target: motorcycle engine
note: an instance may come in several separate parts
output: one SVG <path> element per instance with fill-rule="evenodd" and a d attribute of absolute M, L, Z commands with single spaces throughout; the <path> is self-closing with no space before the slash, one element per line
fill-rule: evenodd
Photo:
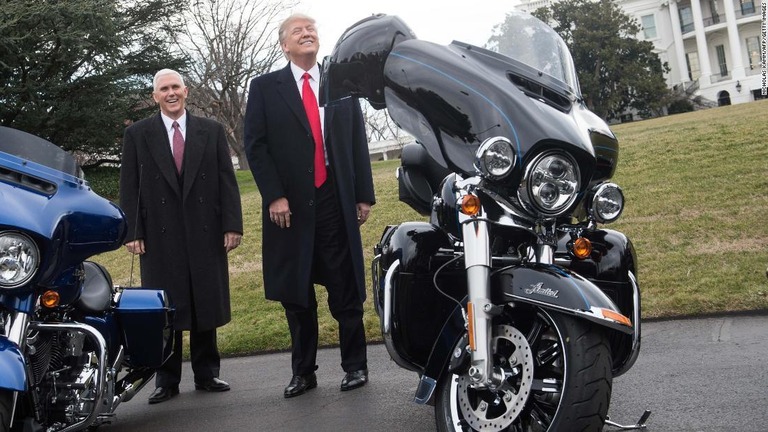
<path fill-rule="evenodd" d="M 72 331 L 52 332 L 37 331 L 27 337 L 27 342 L 35 394 L 39 403 L 46 406 L 45 411 L 49 417 L 44 423 L 60 422 L 66 424 L 70 424 L 85 418 L 91 413 L 96 395 L 95 386 L 97 369 L 95 352 L 84 351 L 85 335 L 81 333 Z"/>

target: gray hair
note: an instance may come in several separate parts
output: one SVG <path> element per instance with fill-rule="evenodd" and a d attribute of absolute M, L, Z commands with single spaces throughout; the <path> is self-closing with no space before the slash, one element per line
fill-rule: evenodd
<path fill-rule="evenodd" d="M 181 82 L 182 86 L 186 87 L 185 86 L 183 78 L 177 71 L 170 69 L 165 68 L 159 71 L 154 75 L 153 82 L 153 90 L 157 91 L 157 84 L 160 77 L 166 75 L 172 74 L 177 76 Z"/>

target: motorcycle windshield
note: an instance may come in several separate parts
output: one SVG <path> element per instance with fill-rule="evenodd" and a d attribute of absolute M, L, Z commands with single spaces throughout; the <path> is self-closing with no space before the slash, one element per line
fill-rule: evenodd
<path fill-rule="evenodd" d="M 580 92 L 574 64 L 568 48 L 563 40 L 552 28 L 533 16 L 521 13 L 511 13 L 486 47 L 490 50 L 508 58 L 522 73 L 526 73 L 530 79 L 544 84 L 548 83 L 560 87 L 562 91 L 576 95 Z"/>
<path fill-rule="evenodd" d="M 37 136 L 15 129 L 0 126 L 0 151 L 17 157 L 79 178 L 83 177 L 82 171 L 73 156 L 59 147 Z"/>
<path fill-rule="evenodd" d="M 563 40 L 549 26 L 532 16 L 520 13 L 508 14 L 504 25 L 484 48 L 455 41 L 447 46 L 415 39 L 404 41 L 393 48 L 384 67 L 384 94 L 390 115 L 400 127 L 413 135 L 439 164 L 456 172 L 475 175 L 473 164 L 477 149 L 485 139 L 501 136 L 510 140 L 516 148 L 518 162 L 522 161 L 530 150 L 541 142 L 560 143 L 587 155 L 595 155 L 589 138 L 590 122 L 594 124 L 594 117 L 580 102 L 579 86 L 572 58 Z"/>

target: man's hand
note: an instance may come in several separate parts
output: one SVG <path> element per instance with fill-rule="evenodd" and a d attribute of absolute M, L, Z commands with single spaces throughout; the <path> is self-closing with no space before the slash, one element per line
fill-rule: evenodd
<path fill-rule="evenodd" d="M 129 253 L 141 255 L 145 253 L 145 248 L 143 239 L 139 239 L 126 243 L 125 245 Z"/>
<path fill-rule="evenodd" d="M 287 198 L 282 197 L 277 199 L 270 203 L 269 210 L 270 220 L 277 225 L 282 228 L 290 228 L 290 218 L 291 214 Z"/>
<path fill-rule="evenodd" d="M 226 252 L 228 252 L 234 249 L 240 245 L 242 237 L 241 233 L 233 232 L 226 232 L 224 235 L 224 245 Z"/>
<path fill-rule="evenodd" d="M 371 210 L 371 205 L 368 203 L 357 203 L 356 208 L 357 206 L 357 216 L 358 224 L 360 225 L 364 224 L 367 220 L 370 214 Z"/>

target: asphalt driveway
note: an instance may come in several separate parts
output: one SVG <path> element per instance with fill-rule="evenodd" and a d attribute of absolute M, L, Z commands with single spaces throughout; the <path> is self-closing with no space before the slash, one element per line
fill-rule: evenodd
<path fill-rule="evenodd" d="M 143 431 L 360 431 L 369 432 L 434 430 L 433 407 L 411 403 L 417 380 L 416 374 L 399 368 L 389 357 L 383 345 L 371 345 L 369 349 L 370 384 L 360 389 L 343 393 L 338 390 L 342 376 L 338 349 L 324 349 L 319 352 L 318 388 L 294 399 L 284 399 L 281 392 L 290 379 L 290 354 L 282 353 L 227 359 L 223 361 L 221 378 L 229 382 L 233 390 L 219 395 L 194 391 L 189 363 L 185 363 L 181 394 L 168 402 L 149 406 L 147 400 L 152 384 L 145 388 L 132 400 L 120 406 L 114 423 L 99 429 L 105 432 Z M 649 322 L 643 323 L 642 351 L 634 368 L 614 381 L 610 418 L 620 423 L 634 423 L 646 409 L 653 410 L 646 430 L 654 432 L 764 432 L 768 427 L 768 314 Z"/>

